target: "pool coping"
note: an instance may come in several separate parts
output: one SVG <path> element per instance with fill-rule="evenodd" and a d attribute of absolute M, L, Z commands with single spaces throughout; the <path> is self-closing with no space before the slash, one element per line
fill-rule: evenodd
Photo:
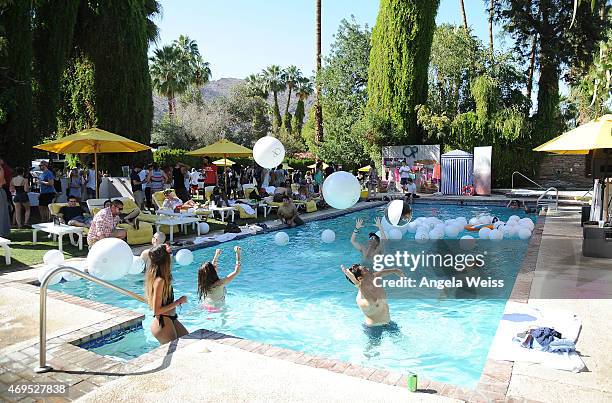
<path fill-rule="evenodd" d="M 48 290 L 49 297 L 91 309 L 115 315 L 115 317 L 74 331 L 70 331 L 47 340 L 48 361 L 55 371 L 45 374 L 36 374 L 32 370 L 38 361 L 38 343 L 9 354 L 0 363 L 18 361 L 20 369 L 16 374 L 19 380 L 25 382 L 67 382 L 72 388 L 67 400 L 76 399 L 117 376 L 134 375 L 138 369 L 194 342 L 204 339 L 238 348 L 250 352 L 347 375 L 374 382 L 405 388 L 407 384 L 407 375 L 400 372 L 360 366 L 356 364 L 301 352 L 205 329 L 199 329 L 168 345 L 163 345 L 129 361 L 120 361 L 96 354 L 78 346 L 88 341 L 94 340 L 116 331 L 141 325 L 144 315 L 127 309 L 121 308 L 56 291 Z M 513 362 L 490 360 L 488 357 L 476 388 L 470 389 L 418 377 L 418 392 L 477 402 L 512 398 L 506 395 L 513 369 Z M 532 282 L 546 216 L 539 216 L 511 294 L 509 301 L 527 302 Z M 372 202 L 349 210 L 336 210 L 306 218 L 305 222 L 318 221 L 384 205 L 387 202 Z M 12 286 L 38 295 L 38 287 L 30 283 L 16 282 L 4 282 L 0 287 Z M 192 245 L 197 249 L 216 245 L 220 243 L 214 241 L 206 244 Z M 268 227 L 271 232 L 289 227 L 283 224 Z M 258 234 L 245 234 L 238 239 Z M 0 378 L 0 387 L 4 382 Z M 460 204 L 456 202 L 446 204 Z"/>

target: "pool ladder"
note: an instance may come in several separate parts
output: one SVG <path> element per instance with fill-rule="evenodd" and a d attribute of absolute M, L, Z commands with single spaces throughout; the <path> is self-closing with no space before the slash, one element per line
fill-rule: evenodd
<path fill-rule="evenodd" d="M 553 187 L 549 187 L 541 196 L 539 196 L 537 201 L 536 208 L 540 207 L 541 206 L 546 206 L 549 210 L 551 205 L 554 205 L 555 210 L 559 209 L 558 208 L 559 200 L 558 192 L 557 188 Z M 551 203 L 552 197 L 553 196 L 548 193 L 552 191 L 556 192 L 555 193 L 555 204 Z"/>
<path fill-rule="evenodd" d="M 47 290 L 51 277 L 59 273 L 66 272 L 76 275 L 117 292 L 137 300 L 146 304 L 147 302 L 145 298 L 137 294 L 100 279 L 89 274 L 69 266 L 59 266 L 49 272 L 43 280 L 40 286 L 39 338 L 39 366 L 33 370 L 37 373 L 42 373 L 54 370 L 51 366 L 47 365 L 46 358 L 46 326 L 47 314 L 46 310 L 47 294 Z"/>

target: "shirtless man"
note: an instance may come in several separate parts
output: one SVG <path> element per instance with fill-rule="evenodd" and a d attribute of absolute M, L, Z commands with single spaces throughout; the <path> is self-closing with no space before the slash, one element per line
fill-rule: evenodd
<path fill-rule="evenodd" d="M 374 255 L 380 254 L 382 253 L 383 241 L 387 240 L 387 238 L 381 222 L 381 218 L 377 217 L 375 220 L 375 225 L 379 230 L 380 236 L 373 232 L 369 233 L 368 242 L 363 245 L 358 242 L 356 238 L 360 230 L 363 226 L 363 219 L 359 217 L 356 221 L 355 228 L 353 231 L 351 238 L 351 242 L 354 248 L 361 252 L 366 262 L 372 262 Z"/>
<path fill-rule="evenodd" d="M 374 344 L 379 344 L 384 331 L 394 334 L 399 334 L 399 328 L 396 323 L 390 320 L 390 316 L 386 293 L 383 287 L 375 285 L 375 279 L 384 277 L 393 274 L 400 276 L 405 276 L 401 269 L 387 269 L 376 272 L 372 272 L 364 266 L 358 264 L 354 264 L 347 270 L 343 265 L 341 268 L 346 277 L 358 290 L 356 298 L 356 303 L 365 316 L 364 331 L 370 338 L 370 342 Z"/>
<path fill-rule="evenodd" d="M 283 197 L 283 203 L 278 209 L 277 214 L 281 219 L 284 223 L 291 227 L 299 226 L 304 224 L 303 220 L 299 217 L 297 209 L 292 200 L 289 196 L 285 195 Z"/>

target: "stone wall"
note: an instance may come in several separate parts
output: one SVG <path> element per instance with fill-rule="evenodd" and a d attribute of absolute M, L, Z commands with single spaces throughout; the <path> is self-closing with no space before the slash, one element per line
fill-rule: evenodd
<path fill-rule="evenodd" d="M 535 181 L 546 187 L 553 186 L 559 189 L 586 189 L 592 187 L 592 179 L 585 177 L 585 166 L 586 156 L 582 155 L 566 155 L 550 154 L 546 153 L 543 157 Z"/>

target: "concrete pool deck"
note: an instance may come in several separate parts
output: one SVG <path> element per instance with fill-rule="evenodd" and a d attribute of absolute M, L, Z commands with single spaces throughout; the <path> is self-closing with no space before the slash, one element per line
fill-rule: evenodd
<path fill-rule="evenodd" d="M 47 374 L 35 374 L 32 370 L 38 360 L 38 347 L 36 343 L 0 356 L 0 398 L 15 402 L 22 398 L 5 394 L 6 385 L 17 382 L 66 382 L 72 386 L 68 396 L 56 397 L 55 401 L 73 400 L 82 397 L 84 401 L 113 401 L 125 395 L 134 400 L 148 396 L 153 400 L 180 400 L 203 401 L 216 386 L 220 392 L 212 400 L 249 400 L 342 401 L 350 400 L 367 401 L 407 400 L 412 401 L 451 401 L 455 399 L 469 401 L 612 401 L 609 376 L 612 367 L 605 353 L 612 350 L 609 335 L 605 330 L 609 325 L 610 299 L 537 300 L 534 293 L 542 282 L 560 281 L 559 287 L 566 287 L 568 297 L 577 287 L 577 278 L 585 279 L 584 286 L 595 291 L 610 285 L 612 261 L 601 259 L 585 259 L 580 256 L 581 229 L 578 224 L 579 214 L 574 210 L 561 210 L 550 214 L 536 226 L 512 299 L 540 306 L 566 307 L 578 315 L 584 324 L 577 346 L 589 370 L 578 374 L 549 369 L 538 365 L 488 360 L 477 388 L 471 391 L 419 378 L 419 388 L 423 393 L 413 394 L 407 391 L 405 375 L 365 368 L 203 330 L 196 331 L 170 346 L 164 346 L 127 363 L 115 361 L 77 347 L 81 342 L 99 337 L 108 332 L 137 323 L 138 317 L 126 310 L 51 291 L 50 298 L 113 316 L 113 320 L 100 322 L 87 326 L 85 321 L 78 330 L 67 329 L 48 341 L 50 363 L 58 370 Z M 37 286 L 27 284 L 36 278 L 36 269 L 0 275 L 0 287 L 17 289 L 24 292 L 15 303 L 24 298 L 38 301 Z M 306 215 L 309 221 L 337 215 L 332 209 Z M 213 374 L 214 383 L 209 383 L 201 367 L 218 368 L 219 377 Z M 136 393 L 154 385 L 153 379 L 162 379 L 152 394 Z M 373 207 L 385 203 L 360 203 L 357 209 Z M 37 306 L 30 321 L 37 325 Z M 560 247 L 564 253 L 559 253 L 559 239 L 570 239 Z M 86 314 L 71 319 L 69 325 L 76 323 Z"/>

